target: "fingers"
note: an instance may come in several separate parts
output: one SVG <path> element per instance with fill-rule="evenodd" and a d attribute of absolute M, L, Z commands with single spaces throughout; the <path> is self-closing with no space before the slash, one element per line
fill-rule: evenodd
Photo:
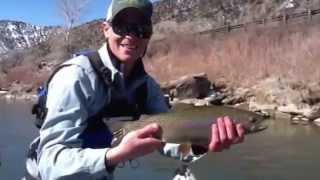
<path fill-rule="evenodd" d="M 140 143 L 142 144 L 146 144 L 148 145 L 146 149 L 146 151 L 152 152 L 153 151 L 156 149 L 158 149 L 162 148 L 165 144 L 165 143 L 157 139 L 153 138 L 144 138 L 143 140 L 142 138 Z"/>
<path fill-rule="evenodd" d="M 137 130 L 137 136 L 140 138 L 144 138 L 151 137 L 160 138 L 161 136 L 162 131 L 160 126 L 158 124 L 154 123 L 152 124 L 150 124 L 139 130 Z"/>
<path fill-rule="evenodd" d="M 241 124 L 235 124 L 233 120 L 231 118 L 227 117 L 220 117 L 219 119 L 218 117 L 216 124 L 212 124 L 211 131 L 211 140 L 209 145 L 209 149 L 210 151 L 219 152 L 223 150 L 224 149 L 229 149 L 232 144 L 234 144 L 241 143 L 244 139 L 244 130 Z"/>
<path fill-rule="evenodd" d="M 227 135 L 226 128 L 224 121 L 224 119 L 220 118 L 218 118 L 217 121 L 219 135 L 220 139 L 220 143 L 226 148 L 228 148 L 229 144 Z"/>
<path fill-rule="evenodd" d="M 150 124 L 141 129 L 137 131 L 137 136 L 140 140 L 140 143 L 143 144 L 147 144 L 150 150 L 158 149 L 164 146 L 164 142 L 160 141 L 161 137 L 162 130 L 160 126 L 158 124 L 154 123 L 152 124 Z"/>
<path fill-rule="evenodd" d="M 121 155 L 123 161 L 137 158 L 144 155 L 148 154 L 154 151 L 163 147 L 164 143 L 160 140 L 156 138 L 155 137 L 158 132 L 161 132 L 161 127 L 157 124 L 151 124 L 146 126 L 141 129 L 134 131 L 132 131 L 125 136 L 117 147 L 117 153 Z"/>
<path fill-rule="evenodd" d="M 222 150 L 220 140 L 218 128 L 217 124 L 212 124 L 211 129 L 211 140 L 209 146 L 209 150 L 215 152 L 220 152 Z"/>
<path fill-rule="evenodd" d="M 244 141 L 244 137 L 245 131 L 242 124 L 237 124 L 236 126 L 236 130 L 238 137 L 237 136 L 236 141 L 234 141 L 235 144 L 240 143 Z"/>
<path fill-rule="evenodd" d="M 235 126 L 234 121 L 229 118 L 230 117 L 226 117 L 224 118 L 225 122 L 226 129 L 228 140 L 232 142 L 236 137 L 236 133 L 237 133 L 235 130 Z"/>

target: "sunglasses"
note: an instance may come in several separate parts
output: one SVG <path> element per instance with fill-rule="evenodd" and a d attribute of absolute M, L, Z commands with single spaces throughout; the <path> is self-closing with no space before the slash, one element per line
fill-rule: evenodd
<path fill-rule="evenodd" d="M 111 25 L 114 32 L 116 34 L 120 36 L 132 35 L 139 38 L 148 39 L 150 38 L 153 32 L 152 27 L 152 25 L 143 24 L 139 24 L 121 23 L 112 23 Z"/>

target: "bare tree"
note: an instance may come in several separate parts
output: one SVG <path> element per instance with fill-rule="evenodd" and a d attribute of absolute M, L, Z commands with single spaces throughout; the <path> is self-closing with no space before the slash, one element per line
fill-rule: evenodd
<path fill-rule="evenodd" d="M 58 2 L 58 9 L 60 13 L 64 19 L 65 23 L 65 36 L 67 44 L 68 46 L 69 44 L 69 39 L 70 31 L 80 20 L 90 0 L 57 0 Z"/>

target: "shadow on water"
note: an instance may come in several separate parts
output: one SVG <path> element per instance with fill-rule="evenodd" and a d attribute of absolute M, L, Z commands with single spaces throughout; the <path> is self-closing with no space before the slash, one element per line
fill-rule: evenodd
<path fill-rule="evenodd" d="M 255 180 L 290 180 L 313 179 L 319 179 L 320 155 L 320 145 L 319 141 L 320 135 L 320 128 L 315 126 L 307 125 L 291 125 L 288 120 L 280 119 L 269 121 L 269 128 L 262 132 L 246 136 L 245 142 L 235 146 L 229 150 L 221 153 L 211 153 L 190 166 L 197 179 L 204 180 Z M 37 129 L 34 127 L 30 113 L 30 103 L 17 102 L 8 104 L 0 101 L 0 120 L 1 124 L 0 129 L 0 179 L 20 179 L 24 171 L 24 164 L 26 148 L 29 143 L 37 134 Z M 140 166 L 135 169 L 130 168 L 128 165 L 122 168 L 118 168 L 115 173 L 116 179 L 127 180 L 131 179 L 140 180 L 148 179 L 157 180 L 172 179 L 174 170 L 177 168 L 179 163 L 175 160 L 164 157 L 155 152 L 154 154 L 138 159 Z"/>

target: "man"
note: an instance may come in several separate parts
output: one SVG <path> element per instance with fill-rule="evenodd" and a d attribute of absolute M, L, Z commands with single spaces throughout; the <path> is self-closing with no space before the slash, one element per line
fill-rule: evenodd
<path fill-rule="evenodd" d="M 144 70 L 141 58 L 144 56 L 152 33 L 152 25 L 151 21 L 152 11 L 152 4 L 147 0 L 113 0 L 108 10 L 107 18 L 102 27 L 106 42 L 98 51 L 100 57 L 104 65 L 110 70 L 112 83 L 117 87 L 115 92 L 113 85 L 106 86 L 97 75 L 86 56 L 78 56 L 66 62 L 63 67 L 54 75 L 49 84 L 46 106 L 48 110 L 44 122 L 41 127 L 37 155 L 37 173 L 38 178 L 49 180 L 54 179 L 110 179 L 117 164 L 141 157 L 157 150 L 163 149 L 165 155 L 169 151 L 176 152 L 178 145 L 167 144 L 156 138 L 162 128 L 156 124 L 150 124 L 141 129 L 131 132 L 124 137 L 119 145 L 111 148 L 112 135 L 107 128 L 96 115 L 101 112 L 113 116 L 141 114 L 154 114 L 167 112 L 168 108 L 158 84 Z M 220 117 L 217 124 L 212 124 L 212 137 L 209 147 L 205 147 L 210 151 L 220 151 L 243 140 L 244 132 L 240 124 L 236 124 L 230 119 L 226 117 Z"/>

